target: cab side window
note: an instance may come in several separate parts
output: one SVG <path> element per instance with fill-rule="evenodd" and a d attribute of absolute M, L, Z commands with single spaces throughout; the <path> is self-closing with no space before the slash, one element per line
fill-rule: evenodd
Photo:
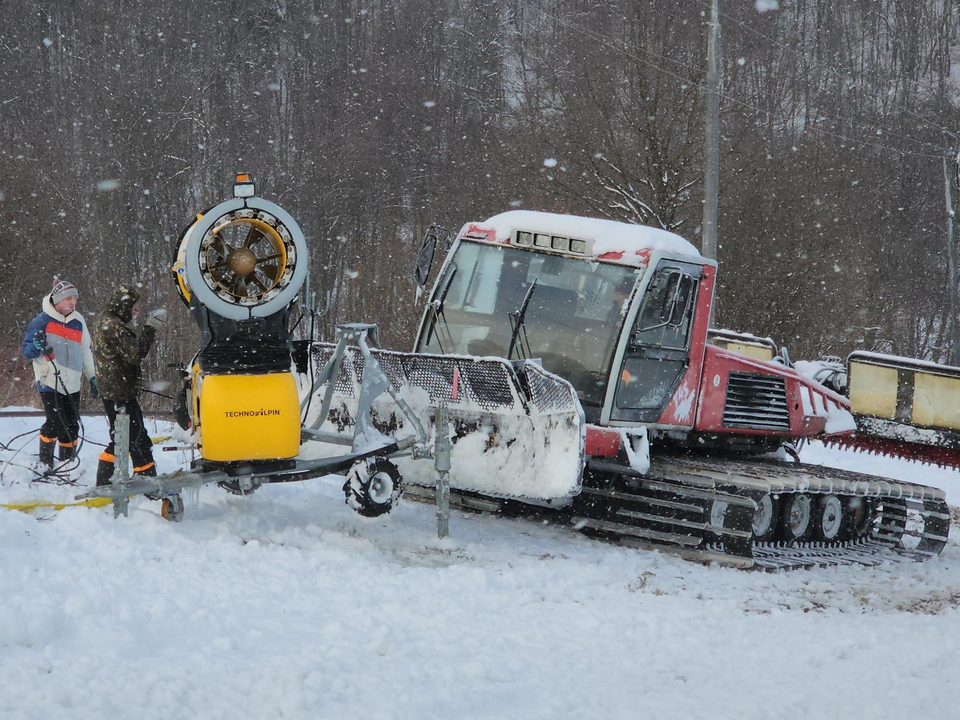
<path fill-rule="evenodd" d="M 648 346 L 675 349 L 686 349 L 688 346 L 698 283 L 698 279 L 678 268 L 668 266 L 658 269 L 638 314 L 631 340 L 631 346 Z"/>

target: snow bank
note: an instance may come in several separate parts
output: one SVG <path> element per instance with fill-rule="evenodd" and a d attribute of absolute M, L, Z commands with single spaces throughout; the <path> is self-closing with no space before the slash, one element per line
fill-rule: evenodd
<path fill-rule="evenodd" d="M 136 501 L 128 518 L 114 521 L 109 510 L 69 510 L 41 515 L 0 513 L 0 715 L 4 720 L 101 719 L 424 718 L 544 719 L 569 718 L 764 720 L 788 708 L 793 717 L 900 719 L 915 716 L 949 716 L 960 700 L 954 660 L 960 640 L 960 549 L 953 539 L 939 560 L 865 568 L 828 568 L 774 575 L 695 565 L 671 557 L 599 543 L 556 526 L 453 512 L 450 539 L 437 541 L 434 508 L 405 501 L 387 518 L 365 521 L 348 510 L 336 479 L 264 488 L 244 499 L 207 487 L 179 525 L 160 520 L 156 502 Z M 803 449 L 804 456 L 949 486 L 957 503 L 958 474 L 814 446 Z M 12 465 L 0 481 L 0 495 L 59 493 L 58 487 L 16 485 Z M 25 420 L 1 419 L 0 443 L 31 427 Z M 85 445 L 82 484 L 92 484 L 97 446 Z M 156 453 L 164 472 L 175 466 L 177 453 Z M 87 419 L 88 434 L 103 439 L 102 419 Z"/>

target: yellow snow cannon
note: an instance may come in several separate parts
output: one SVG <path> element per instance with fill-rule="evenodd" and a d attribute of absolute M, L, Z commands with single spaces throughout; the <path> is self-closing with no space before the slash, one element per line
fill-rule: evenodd
<path fill-rule="evenodd" d="M 299 399 L 292 369 L 290 336 L 288 329 L 289 309 L 307 278 L 307 252 L 303 233 L 294 219 L 280 207 L 255 195 L 255 187 L 248 174 L 237 175 L 233 198 L 199 214 L 180 236 L 173 271 L 179 293 L 202 331 L 202 346 L 185 375 L 177 416 L 182 427 L 195 429 L 202 460 L 207 467 L 239 464 L 270 465 L 279 470 L 298 454 L 300 445 Z"/>

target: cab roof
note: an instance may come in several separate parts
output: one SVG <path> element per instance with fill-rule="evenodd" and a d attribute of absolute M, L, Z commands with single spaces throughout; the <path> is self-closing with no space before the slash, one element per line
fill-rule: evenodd
<path fill-rule="evenodd" d="M 457 237 L 486 240 L 502 244 L 517 244 L 517 233 L 536 233 L 586 241 L 586 251 L 581 253 L 571 252 L 563 253 L 631 265 L 645 265 L 652 251 L 662 251 L 685 255 L 697 260 L 703 259 L 698 250 L 681 236 L 662 229 L 610 220 L 532 211 L 510 211 L 493 216 L 482 222 L 466 223 Z"/>

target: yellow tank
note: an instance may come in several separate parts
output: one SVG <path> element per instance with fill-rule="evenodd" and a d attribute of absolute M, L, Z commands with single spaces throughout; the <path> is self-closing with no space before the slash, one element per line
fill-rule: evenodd
<path fill-rule="evenodd" d="M 282 373 L 247 375 L 238 374 L 222 375 L 199 374 L 194 376 L 199 408 L 199 423 L 201 454 L 205 460 L 220 462 L 235 462 L 294 458 L 299 453 L 300 439 L 300 424 L 298 395 L 293 373 Z"/>

